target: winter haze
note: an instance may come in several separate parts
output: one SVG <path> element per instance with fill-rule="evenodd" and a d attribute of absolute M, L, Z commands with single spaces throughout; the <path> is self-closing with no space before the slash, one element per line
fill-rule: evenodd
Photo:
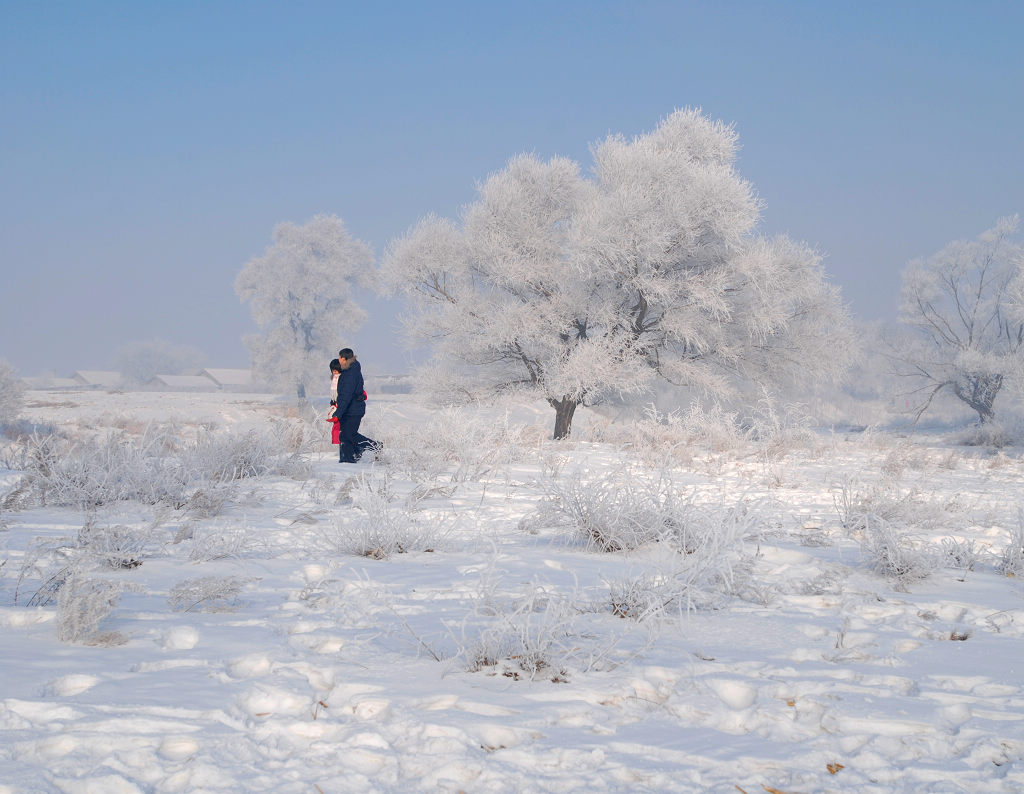
<path fill-rule="evenodd" d="M 395 3 L 372 9 L 332 3 L 174 4 L 0 3 L 0 112 L 3 116 L 0 179 L 4 233 L 0 238 L 0 353 L 23 374 L 110 366 L 121 345 L 156 338 L 203 351 L 210 366 L 245 366 L 249 359 L 240 337 L 256 328 L 232 286 L 242 265 L 265 250 L 277 222 L 304 223 L 318 213 L 335 214 L 381 258 L 390 242 L 428 213 L 450 218 L 474 198 L 476 185 L 521 152 L 570 158 L 590 168 L 589 146 L 613 132 L 630 137 L 652 130 L 674 108 L 700 107 L 709 117 L 735 125 L 740 139 L 738 169 L 764 202 L 761 231 L 805 241 L 824 255 L 825 269 L 856 317 L 894 319 L 901 271 L 909 259 L 933 254 L 954 238 L 973 238 L 1000 217 L 1024 210 L 1024 110 L 1018 99 L 1024 68 L 1018 40 L 1024 7 L 1011 2 L 827 3 L 521 3 L 503 7 L 472 3 Z M 410 363 L 397 330 L 402 303 L 358 296 L 369 322 L 350 338 L 340 338 L 378 371 L 403 371 Z"/>

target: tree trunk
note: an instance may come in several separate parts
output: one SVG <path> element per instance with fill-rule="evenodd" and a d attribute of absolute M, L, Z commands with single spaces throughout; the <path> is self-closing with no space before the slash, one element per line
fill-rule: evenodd
<path fill-rule="evenodd" d="M 549 398 L 548 401 L 555 409 L 556 413 L 553 440 L 560 440 L 568 437 L 570 433 L 572 420 L 575 410 L 579 403 L 578 401 L 568 397 L 564 397 L 560 400 L 556 400 Z"/>
<path fill-rule="evenodd" d="M 1003 375 L 984 375 L 970 376 L 965 379 L 968 388 L 962 388 L 960 383 L 954 384 L 954 394 L 977 412 L 982 424 L 992 421 L 994 414 L 993 403 L 1002 385 Z"/>
<path fill-rule="evenodd" d="M 306 391 L 304 382 L 298 381 L 297 384 L 297 396 L 300 403 L 304 402 L 306 399 Z"/>

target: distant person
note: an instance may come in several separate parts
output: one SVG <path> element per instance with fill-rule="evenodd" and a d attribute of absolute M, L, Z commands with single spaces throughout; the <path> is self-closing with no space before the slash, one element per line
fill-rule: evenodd
<path fill-rule="evenodd" d="M 329 364 L 332 380 L 330 390 L 332 397 L 330 401 L 330 409 L 327 416 L 327 421 L 332 422 L 332 444 L 340 445 L 340 422 L 336 414 L 337 401 L 336 403 L 337 386 L 342 370 L 338 358 L 332 359 Z"/>
<path fill-rule="evenodd" d="M 345 463 L 355 463 L 363 453 L 370 449 L 379 450 L 382 445 L 358 433 L 359 426 L 365 413 L 366 394 L 360 364 L 351 348 L 344 348 L 339 351 L 338 361 L 341 371 L 337 382 L 335 415 L 338 419 L 341 444 L 339 461 Z"/>

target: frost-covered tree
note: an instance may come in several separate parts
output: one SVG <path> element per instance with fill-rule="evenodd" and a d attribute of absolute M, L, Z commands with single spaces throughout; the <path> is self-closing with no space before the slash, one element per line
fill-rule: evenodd
<path fill-rule="evenodd" d="M 350 297 L 354 284 L 365 282 L 373 262 L 373 253 L 366 244 L 350 236 L 342 220 L 334 216 L 318 215 L 301 227 L 288 222 L 277 225 L 273 234 L 273 243 L 262 256 L 250 260 L 238 275 L 234 288 L 241 299 L 250 302 L 253 318 L 264 332 L 246 338 L 254 361 L 254 369 L 265 381 L 283 388 L 295 388 L 299 399 L 305 399 L 307 386 L 317 378 L 324 380 L 327 362 L 341 346 L 343 332 L 357 329 L 365 320 L 365 311 Z"/>
<path fill-rule="evenodd" d="M 496 389 L 528 383 L 555 409 L 554 438 L 567 436 L 576 407 L 610 396 L 643 393 L 659 377 L 721 399 L 734 395 L 743 382 L 774 386 L 800 379 L 838 375 L 852 354 L 852 335 L 837 291 L 826 284 L 818 256 L 806 246 L 783 238 L 765 239 L 753 233 L 761 211 L 751 187 L 735 173 L 735 131 L 690 109 L 671 114 L 652 132 L 629 141 L 616 135 L 594 147 L 594 176 L 584 178 L 574 162 L 557 157 L 545 163 L 533 155 L 517 156 L 480 186 L 478 199 L 463 210 L 460 223 L 429 216 L 391 246 L 381 269 L 386 282 L 415 298 L 415 314 L 407 324 L 412 335 L 435 343 L 436 365 L 474 365 L 477 381 Z"/>
<path fill-rule="evenodd" d="M 15 421 L 19 416 L 24 404 L 24 394 L 26 387 L 10 364 L 4 360 L 0 360 L 0 425 Z"/>
<path fill-rule="evenodd" d="M 447 220 L 429 216 L 403 239 L 394 242 L 381 271 L 388 282 L 418 299 L 418 313 L 406 324 L 413 336 L 436 342 L 438 357 L 431 366 L 446 370 L 453 362 L 474 365 L 476 384 L 497 389 L 528 383 L 538 388 L 556 410 L 556 437 L 567 435 L 573 412 L 587 394 L 606 387 L 608 364 L 598 360 L 602 336 L 588 339 L 587 280 L 583 272 L 571 278 L 571 225 L 590 189 L 573 161 L 557 158 L 545 163 L 532 156 L 519 156 L 480 187 L 480 199 L 465 210 L 461 227 Z M 442 382 L 451 382 L 454 376 L 448 373 Z"/>
<path fill-rule="evenodd" d="M 195 348 L 175 344 L 162 340 L 149 340 L 126 344 L 120 347 L 115 354 L 114 365 L 126 381 L 135 384 L 145 384 L 157 375 L 166 374 L 181 374 L 188 370 L 202 367 L 204 362 L 204 354 Z"/>
<path fill-rule="evenodd" d="M 1024 322 L 1024 267 L 1019 267 L 1017 273 L 1012 280 L 1009 286 L 1007 297 L 1007 307 L 1008 315 L 1012 321 Z"/>
<path fill-rule="evenodd" d="M 1003 218 L 973 241 L 954 241 L 933 256 L 910 262 L 903 274 L 901 321 L 912 330 L 912 338 L 890 354 L 900 375 L 911 380 L 917 417 L 927 410 L 937 393 L 949 391 L 976 412 L 982 424 L 993 420 L 995 399 L 1003 388 L 1020 377 L 1024 369 L 1024 257 L 1024 247 L 1011 240 L 1019 225 L 1019 216 Z"/>

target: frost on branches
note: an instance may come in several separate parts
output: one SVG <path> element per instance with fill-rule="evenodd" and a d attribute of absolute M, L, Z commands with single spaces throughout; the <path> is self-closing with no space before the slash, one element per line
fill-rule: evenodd
<path fill-rule="evenodd" d="M 1000 219 L 995 226 L 972 241 L 954 241 L 928 259 L 911 261 L 904 272 L 900 320 L 913 331 L 913 337 L 891 354 L 898 373 L 912 382 L 911 393 L 917 397 L 916 413 L 919 418 L 939 392 L 949 391 L 975 411 L 983 424 L 994 419 L 994 401 L 1004 387 L 1019 380 L 1024 372 L 1024 248 L 1010 239 L 1019 227 L 1018 215 Z"/>
<path fill-rule="evenodd" d="M 150 340 L 125 344 L 120 347 L 115 355 L 114 364 L 125 380 L 134 385 L 146 384 L 159 374 L 182 374 L 188 370 L 202 368 L 204 361 L 204 353 L 194 348 L 177 345 L 161 340 Z"/>
<path fill-rule="evenodd" d="M 4 360 L 0 359 L 0 425 L 12 422 L 18 418 L 24 404 L 24 395 L 26 388 L 11 365 Z"/>
<path fill-rule="evenodd" d="M 630 141 L 615 135 L 594 147 L 594 177 L 583 177 L 577 164 L 561 157 L 545 162 L 530 154 L 516 157 L 479 187 L 479 198 L 465 209 L 459 222 L 429 216 L 391 245 L 381 271 L 387 283 L 413 297 L 418 311 L 407 323 L 410 335 L 435 344 L 437 370 L 457 372 L 471 365 L 491 390 L 527 385 L 539 391 L 555 410 L 554 438 L 568 436 L 575 408 L 607 397 L 644 393 L 658 377 L 720 399 L 731 397 L 741 384 L 753 382 L 770 387 L 840 374 L 853 353 L 852 333 L 837 290 L 826 283 L 818 256 L 806 246 L 783 238 L 765 239 L 753 234 L 761 210 L 750 185 L 735 173 L 735 131 L 690 109 L 672 113 L 652 132 Z"/>
<path fill-rule="evenodd" d="M 355 283 L 366 283 L 373 260 L 373 253 L 366 244 L 350 236 L 342 220 L 334 216 L 318 215 L 303 226 L 286 223 L 278 224 L 273 233 L 273 243 L 262 256 L 250 260 L 238 275 L 234 286 L 241 300 L 250 302 L 252 314 L 263 333 L 245 339 L 253 354 L 255 372 L 267 382 L 283 388 L 295 388 L 299 398 L 304 400 L 307 385 L 315 379 L 323 379 L 326 363 L 338 349 L 340 333 L 360 327 L 365 320 L 365 311 L 349 296 Z"/>

